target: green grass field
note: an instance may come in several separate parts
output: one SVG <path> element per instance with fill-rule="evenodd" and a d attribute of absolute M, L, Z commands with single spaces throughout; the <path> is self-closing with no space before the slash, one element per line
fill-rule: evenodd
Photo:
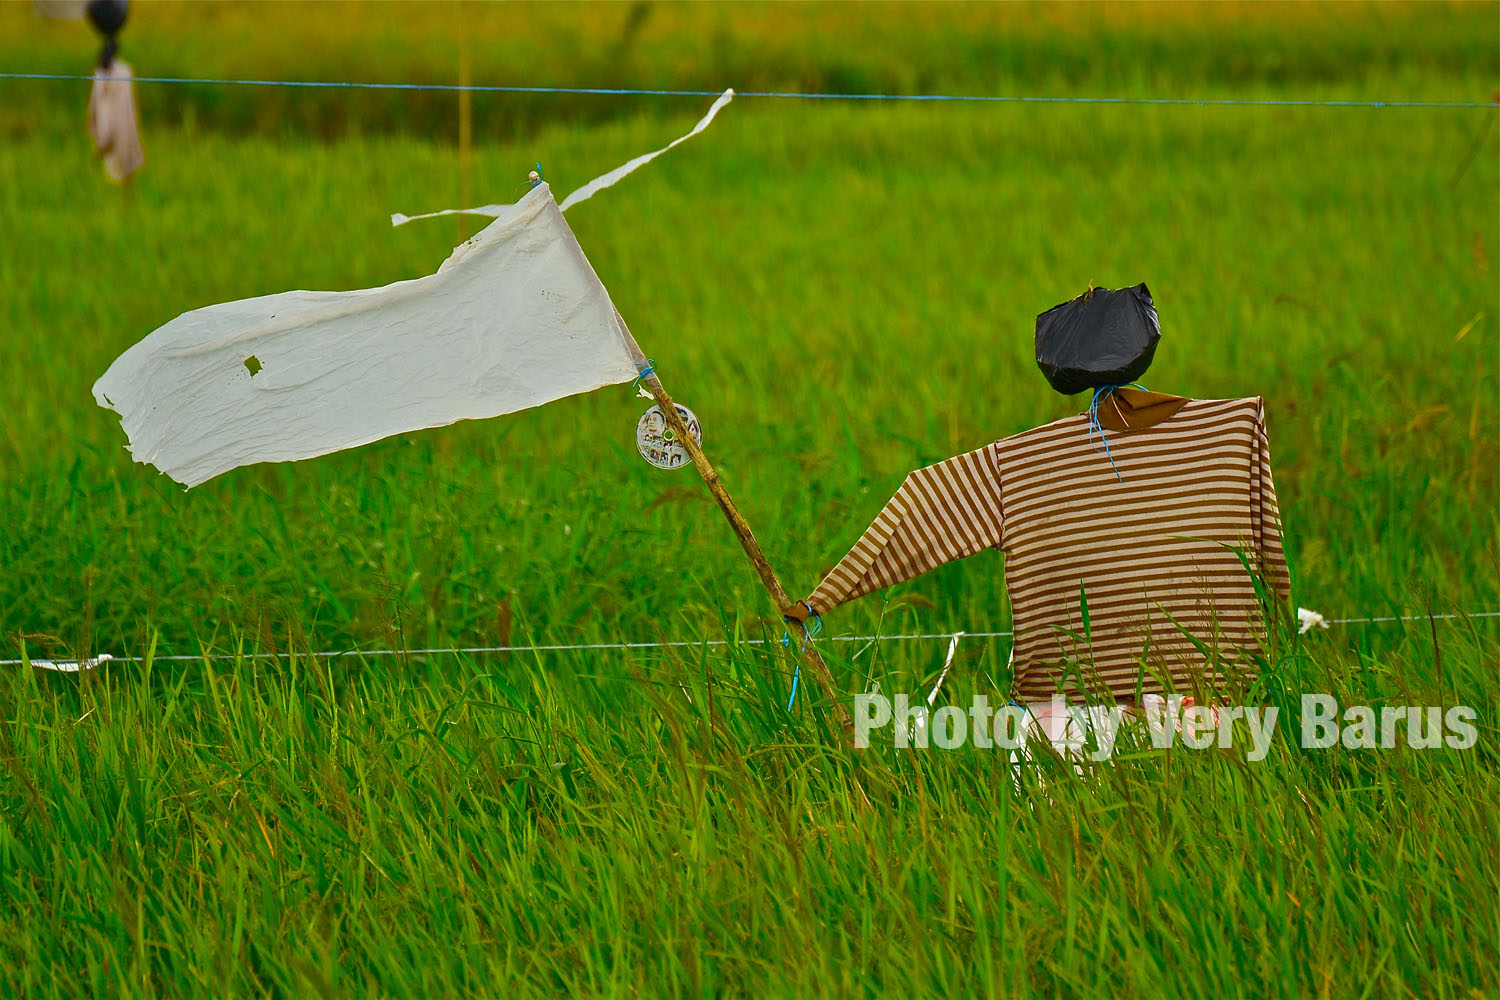
<path fill-rule="evenodd" d="M 98 653 L 147 657 L 75 677 L 0 666 L 0 991 L 17 995 L 722 995 L 1480 997 L 1500 992 L 1500 632 L 1495 619 L 1341 626 L 1276 645 L 1268 699 L 1294 713 L 1301 691 L 1329 691 L 1346 703 L 1474 706 L 1481 736 L 1473 750 L 1314 751 L 1282 738 L 1260 765 L 1237 752 L 1128 754 L 1082 778 L 1044 759 L 1014 789 L 1000 752 L 838 751 L 810 684 L 787 712 L 792 667 L 776 616 L 698 478 L 649 468 L 633 451 L 641 402 L 624 385 L 507 418 L 424 432 L 298 465 L 242 468 L 189 493 L 129 457 L 116 417 L 93 404 L 89 386 L 124 348 L 187 308 L 283 290 L 362 288 L 431 272 L 463 232 L 452 218 L 390 228 L 389 214 L 455 207 L 461 190 L 448 95 L 397 113 L 398 97 L 349 95 L 140 85 L 148 163 L 128 192 L 107 185 L 82 133 L 87 84 L 0 81 L 0 659 Z M 1032 361 L 1033 316 L 1089 286 L 1149 282 L 1165 332 L 1148 386 L 1200 397 L 1264 395 L 1297 602 L 1337 618 L 1500 610 L 1500 266 L 1500 140 L 1493 110 L 822 103 L 743 99 L 697 139 L 568 214 L 571 226 L 670 390 L 703 418 L 706 448 L 793 593 L 807 593 L 912 469 L 1083 407 L 1049 390 Z M 650 7 L 614 77 L 600 69 L 629 8 L 524 8 L 523 82 L 944 89 L 963 92 L 1486 101 L 1500 84 L 1497 4 L 1467 6 L 1087 8 Z M 318 33 L 347 8 L 142 6 L 125 51 L 140 73 L 451 80 L 454 20 L 418 7 L 342 35 L 319 62 Z M 708 99 L 475 101 L 474 200 L 512 200 L 538 159 L 558 194 L 685 131 Z M 1010 625 L 999 554 L 987 553 L 838 611 L 829 634 L 1002 631 Z M 823 644 L 843 691 L 924 691 L 941 665 L 946 641 Z M 86 73 L 94 49 L 86 30 L 0 8 L 0 69 Z M 728 648 L 311 659 L 309 650 L 727 639 L 772 639 Z M 944 696 L 1006 691 L 1007 640 L 972 639 Z M 507 9 L 471 11 L 476 80 L 503 81 Z M 878 40 L 839 58 L 836 36 Z M 205 652 L 279 657 L 160 660 Z"/>

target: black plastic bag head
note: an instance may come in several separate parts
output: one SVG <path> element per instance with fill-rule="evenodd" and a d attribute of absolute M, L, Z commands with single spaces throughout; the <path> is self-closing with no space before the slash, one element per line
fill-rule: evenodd
<path fill-rule="evenodd" d="M 87 17 L 96 30 L 108 38 L 117 34 L 123 27 L 128 15 L 128 0 L 90 0 L 86 8 Z"/>
<path fill-rule="evenodd" d="M 128 14 L 128 0 L 90 0 L 86 8 L 86 13 L 90 23 L 106 38 L 96 66 L 101 69 L 108 69 L 112 66 L 117 50 L 116 34 L 123 28 Z"/>
<path fill-rule="evenodd" d="M 1037 316 L 1035 343 L 1037 363 L 1052 387 L 1066 396 L 1107 385 L 1122 385 L 1135 381 L 1149 368 L 1160 336 L 1159 320 L 1147 286 L 1143 284 L 1116 290 L 1097 288 Z"/>

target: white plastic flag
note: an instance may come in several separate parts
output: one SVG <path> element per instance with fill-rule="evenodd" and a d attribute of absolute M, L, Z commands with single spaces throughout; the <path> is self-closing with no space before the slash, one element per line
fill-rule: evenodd
<path fill-rule="evenodd" d="M 210 306 L 177 317 L 122 354 L 93 387 L 97 402 L 120 413 L 132 455 L 191 487 L 244 464 L 304 459 L 366 444 L 390 435 L 508 413 L 635 378 L 645 362 L 545 184 L 539 184 L 514 205 L 485 207 L 496 220 L 453 252 L 435 274 L 372 289 L 338 292 L 293 291 Z M 691 134 L 701 130 L 731 95 L 726 94 Z"/>

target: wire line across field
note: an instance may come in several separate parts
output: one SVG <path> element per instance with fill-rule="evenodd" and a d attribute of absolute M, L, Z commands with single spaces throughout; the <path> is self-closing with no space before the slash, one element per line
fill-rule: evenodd
<path fill-rule="evenodd" d="M 999 103 L 1243 106 L 1395 109 L 1400 108 L 1500 108 L 1498 101 L 1443 101 L 1265 98 L 1174 98 L 1140 97 L 856 93 L 765 91 L 736 92 L 742 98 L 820 100 Z M 342 81 L 314 81 L 134 76 L 135 83 L 381 90 L 431 91 L 650 97 L 717 97 L 723 91 L 625 88 L 558 87 L 543 86 Z M 93 81 L 93 75 L 1 72 L 0 79 L 62 81 Z"/>
<path fill-rule="evenodd" d="M 543 652 L 745 646 L 759 646 L 775 641 L 766 639 L 716 640 L 673 640 L 672 641 L 490 646 L 482 647 L 438 647 L 411 649 L 356 649 L 305 653 L 304 657 L 328 659 L 358 657 L 469 655 L 527 652 Z M 979 632 L 960 631 L 910 634 L 828 636 L 826 642 L 864 642 L 952 640 L 956 636 L 967 638 L 997 638 L 1013 636 L 1011 631 Z M 1341 625 L 1490 618 L 1500 617 L 1500 610 L 1469 613 L 1327 619 L 1327 625 Z M 279 659 L 289 654 L 262 652 L 240 653 L 215 653 L 206 651 L 199 654 L 176 654 L 149 657 L 152 662 L 252 659 Z M 95 658 L 103 662 L 145 662 L 146 656 L 116 656 L 105 654 Z M 21 659 L 0 660 L 0 666 L 18 666 L 29 662 Z"/>

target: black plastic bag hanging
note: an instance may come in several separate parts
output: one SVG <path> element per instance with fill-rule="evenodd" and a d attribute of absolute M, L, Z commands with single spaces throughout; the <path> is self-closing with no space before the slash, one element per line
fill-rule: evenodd
<path fill-rule="evenodd" d="M 1143 283 L 1132 287 L 1117 289 L 1094 288 L 1072 300 L 1049 309 L 1037 317 L 1035 341 L 1037 364 L 1053 388 L 1066 396 L 1101 387 L 1123 385 L 1137 380 L 1150 366 L 1160 335 L 1159 320 L 1147 286 Z"/>

